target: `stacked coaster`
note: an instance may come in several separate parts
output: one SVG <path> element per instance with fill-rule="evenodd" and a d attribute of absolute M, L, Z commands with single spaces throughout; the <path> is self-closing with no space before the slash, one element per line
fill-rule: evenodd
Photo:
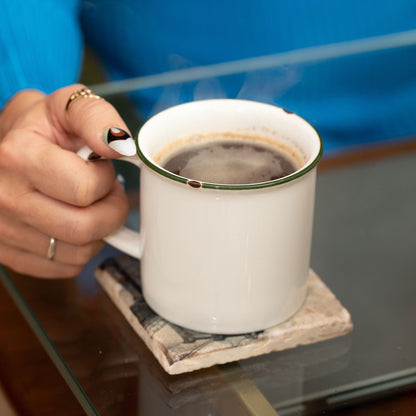
<path fill-rule="evenodd" d="M 178 374 L 256 356 L 274 351 L 279 351 L 344 335 L 352 330 L 351 316 L 334 295 L 315 273 L 311 270 L 308 279 L 308 294 L 303 306 L 290 320 L 263 331 L 239 335 L 217 335 L 193 331 L 177 326 L 162 318 L 150 309 L 142 296 L 140 282 L 140 266 L 139 261 L 128 256 L 123 255 L 105 261 L 96 271 L 96 277 L 108 295 L 138 335 L 145 343 L 167 373 Z"/>

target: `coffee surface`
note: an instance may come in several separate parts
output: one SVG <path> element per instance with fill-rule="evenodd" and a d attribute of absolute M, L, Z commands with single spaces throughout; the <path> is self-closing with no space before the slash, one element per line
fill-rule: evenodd
<path fill-rule="evenodd" d="M 295 172 L 298 168 L 294 159 L 282 149 L 259 140 L 248 140 L 244 138 L 231 138 L 226 138 L 209 141 L 203 141 L 185 145 L 168 155 L 161 164 L 164 169 L 181 176 L 203 182 L 222 184 L 249 184 L 265 182 L 281 178 Z"/>

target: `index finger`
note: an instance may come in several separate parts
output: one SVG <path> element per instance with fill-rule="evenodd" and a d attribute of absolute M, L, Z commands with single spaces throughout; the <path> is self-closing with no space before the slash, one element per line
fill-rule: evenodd
<path fill-rule="evenodd" d="M 61 133 L 57 139 L 59 144 L 63 147 L 67 147 L 64 141 L 73 136 L 80 138 L 97 154 L 107 158 L 117 158 L 121 155 L 130 156 L 136 154 L 136 148 L 135 143 L 127 126 L 117 111 L 111 104 L 92 93 L 85 93 L 86 87 L 81 84 L 76 84 L 59 89 L 50 95 L 47 100 L 48 111 L 54 121 L 59 132 Z"/>
<path fill-rule="evenodd" d="M 81 159 L 78 155 L 51 142 L 37 133 L 21 129 L 16 129 L 4 139 L 1 149 L 0 166 L 5 167 L 19 177 L 25 178 L 35 189 L 52 198 L 77 206 L 87 206 L 105 196 L 112 187 L 115 179 L 115 172 L 111 161 L 102 160 L 97 163 L 88 163 Z"/>

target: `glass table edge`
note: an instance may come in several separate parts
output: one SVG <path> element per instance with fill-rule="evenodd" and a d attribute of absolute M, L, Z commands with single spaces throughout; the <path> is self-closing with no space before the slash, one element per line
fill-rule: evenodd
<path fill-rule="evenodd" d="M 240 397 L 245 406 L 256 414 L 261 408 L 263 413 L 265 409 L 272 414 L 291 414 L 292 409 L 302 407 L 305 403 L 326 397 L 327 403 L 333 405 L 340 401 L 360 397 L 369 392 L 374 393 L 379 390 L 384 391 L 408 385 L 416 382 L 416 367 L 381 377 L 364 380 L 360 383 L 353 383 L 340 387 L 322 392 L 318 395 L 307 395 L 297 399 L 274 403 L 268 400 L 254 382 L 247 377 L 243 368 L 237 363 L 217 367 L 228 379 L 230 385 Z M 0 264 L 0 280 L 16 306 L 35 335 L 82 408 L 88 416 L 100 416 L 95 408 L 58 351 L 22 295 L 5 267 Z M 241 393 L 247 391 L 247 385 L 241 390 L 241 379 L 237 381 L 230 377 L 227 368 L 233 364 L 238 371 L 239 378 L 243 377 L 250 386 L 251 395 Z M 254 391 L 255 397 L 251 397 Z"/>
<path fill-rule="evenodd" d="M 0 263 L 0 280 L 4 287 L 11 297 L 14 303 L 23 316 L 26 321 L 38 340 L 64 380 L 84 411 L 89 416 L 99 416 L 99 414 L 92 404 L 88 397 L 72 373 L 48 336 L 46 332 L 32 311 L 27 303 L 5 268 Z"/>

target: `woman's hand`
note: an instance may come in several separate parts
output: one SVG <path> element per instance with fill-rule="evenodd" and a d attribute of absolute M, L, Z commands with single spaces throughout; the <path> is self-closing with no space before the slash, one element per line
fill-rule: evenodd
<path fill-rule="evenodd" d="M 114 108 L 106 100 L 90 98 L 79 98 L 72 102 L 70 109 L 66 112 L 66 105 L 71 94 L 85 86 L 73 85 L 60 89 L 48 96 L 33 90 L 22 91 L 12 98 L 0 114 L 0 262 L 18 272 L 40 277 L 69 277 L 78 274 L 86 262 L 104 246 L 102 239 L 117 229 L 124 222 L 128 212 L 128 202 L 121 186 L 116 179 L 112 161 L 104 160 L 85 162 L 75 152 L 85 143 L 96 153 L 109 159 L 120 155 L 103 141 L 104 132 L 111 128 L 121 129 L 127 132 L 127 127 Z M 53 260 L 47 257 L 51 236 L 58 242 Z"/>

